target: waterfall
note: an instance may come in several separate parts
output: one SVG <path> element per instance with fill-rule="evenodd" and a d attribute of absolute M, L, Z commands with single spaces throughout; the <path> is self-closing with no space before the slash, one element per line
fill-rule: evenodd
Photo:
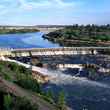
<path fill-rule="evenodd" d="M 57 85 L 68 85 L 68 84 L 72 85 L 76 85 L 89 86 L 95 87 L 106 88 L 110 89 L 110 86 L 106 84 L 100 82 L 94 81 L 92 81 L 84 77 L 78 77 L 70 75 L 65 74 L 62 72 L 58 70 L 56 71 L 46 69 L 34 66 L 32 67 L 34 71 L 35 70 L 41 73 L 41 74 L 48 75 L 51 77 L 50 82 Z M 8 61 L 17 63 L 28 68 L 30 67 L 30 65 L 22 63 L 18 61 L 9 59 L 10 58 L 6 58 L 2 56 L 0 59 L 4 61 Z"/>

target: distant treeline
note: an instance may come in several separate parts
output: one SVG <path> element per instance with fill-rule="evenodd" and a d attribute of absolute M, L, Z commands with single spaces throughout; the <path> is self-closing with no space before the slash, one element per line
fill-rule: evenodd
<path fill-rule="evenodd" d="M 109 45 L 109 42 L 107 41 L 110 41 L 110 24 L 104 25 L 93 25 L 95 24 L 89 25 L 79 25 L 78 24 L 71 26 L 67 26 L 63 29 L 52 32 L 51 32 L 45 36 L 42 36 L 45 38 L 53 42 L 58 43 L 61 45 L 66 46 L 72 46 L 79 43 L 81 46 L 81 44 L 83 45 L 87 44 L 85 45 L 94 45 L 94 46 L 99 44 L 102 45 Z"/>
<path fill-rule="evenodd" d="M 0 34 L 7 34 L 20 33 L 33 32 L 38 32 L 40 30 L 33 28 L 20 28 L 22 29 L 18 28 L 20 29 L 16 28 L 10 28 L 12 29 L 4 27 L 0 27 Z"/>

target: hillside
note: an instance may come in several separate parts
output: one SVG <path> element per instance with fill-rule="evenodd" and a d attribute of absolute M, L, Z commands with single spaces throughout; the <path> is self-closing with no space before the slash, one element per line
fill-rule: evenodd
<path fill-rule="evenodd" d="M 54 101 L 51 96 L 50 97 L 47 93 L 43 92 L 41 88 L 42 84 L 41 84 L 34 79 L 33 78 L 30 70 L 28 70 L 22 66 L 18 65 L 14 63 L 2 61 L 0 61 L 0 109 L 11 110 L 45 110 L 60 110 L 60 109 Z"/>

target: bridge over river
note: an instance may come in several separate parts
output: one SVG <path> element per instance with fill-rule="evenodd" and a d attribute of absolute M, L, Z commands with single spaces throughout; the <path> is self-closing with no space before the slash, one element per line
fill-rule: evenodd
<path fill-rule="evenodd" d="M 101 51 L 106 50 L 110 50 L 110 47 L 62 47 L 58 48 L 33 48 L 15 49 L 9 48 L 5 49 L 7 48 L 3 49 L 5 48 L 0 49 L 0 56 L 10 56 L 14 57 L 18 56 L 16 57 L 29 56 L 40 56 L 38 55 L 43 56 L 43 55 L 48 56 L 63 55 L 76 55 L 80 54 L 84 55 L 89 54 L 96 54 Z"/>

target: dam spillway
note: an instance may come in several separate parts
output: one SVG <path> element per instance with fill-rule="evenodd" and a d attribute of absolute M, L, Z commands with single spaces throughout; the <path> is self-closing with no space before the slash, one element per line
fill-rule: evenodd
<path fill-rule="evenodd" d="M 31 48 L 27 49 L 29 48 L 24 49 L 26 48 L 22 49 L 11 49 L 13 48 L 8 49 L 4 49 L 3 51 L 3 48 L 1 52 L 0 50 L 0 55 L 9 55 L 14 57 L 16 56 L 20 57 L 21 56 L 28 56 L 32 55 L 33 56 L 37 56 L 42 55 L 40 56 L 46 55 L 44 56 L 48 55 L 46 56 L 61 55 L 76 55 L 80 54 L 81 55 L 92 54 L 96 54 L 100 51 L 104 50 L 108 50 L 110 48 L 106 47 L 62 47 L 58 48 Z"/>

